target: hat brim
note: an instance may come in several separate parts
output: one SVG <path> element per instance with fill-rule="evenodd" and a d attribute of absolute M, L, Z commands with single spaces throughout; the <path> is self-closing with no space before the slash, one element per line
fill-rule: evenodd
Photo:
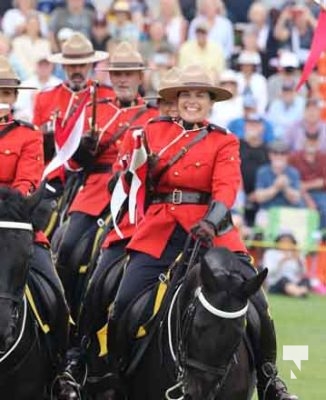
<path fill-rule="evenodd" d="M 47 59 L 49 62 L 54 63 L 65 65 L 69 65 L 86 64 L 94 63 L 102 61 L 108 58 L 109 56 L 110 55 L 106 52 L 102 51 L 95 51 L 93 55 L 86 57 L 74 58 L 64 57 L 62 53 L 58 53 L 50 55 Z"/>
<path fill-rule="evenodd" d="M 228 100 L 233 96 L 231 92 L 225 89 L 219 87 L 204 85 L 182 85 L 174 87 L 166 88 L 159 90 L 158 94 L 163 98 L 168 99 L 172 99 L 177 97 L 178 93 L 182 91 L 189 90 L 197 90 L 206 91 L 212 94 L 214 101 L 218 102 Z"/>
<path fill-rule="evenodd" d="M 33 90 L 37 90 L 37 88 L 35 87 L 22 86 L 16 85 L 11 85 L 13 86 L 7 85 L 1 85 L 0 83 L 0 88 L 3 89 L 24 89 Z"/>
<path fill-rule="evenodd" d="M 143 71 L 148 69 L 150 69 L 145 66 L 141 66 L 137 67 L 136 66 L 124 67 L 111 67 L 109 66 L 105 68 L 100 68 L 95 70 L 98 71 L 103 71 L 107 72 L 114 71 Z"/>
<path fill-rule="evenodd" d="M 162 96 L 161 96 L 158 94 L 152 94 L 154 95 L 145 96 L 142 98 L 146 101 L 155 100 L 159 100 L 163 99 Z"/>

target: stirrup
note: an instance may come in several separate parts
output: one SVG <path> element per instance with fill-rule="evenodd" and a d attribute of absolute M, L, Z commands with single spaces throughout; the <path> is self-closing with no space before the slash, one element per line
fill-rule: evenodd
<path fill-rule="evenodd" d="M 270 362 L 265 362 L 261 367 L 262 382 L 258 382 L 258 394 L 259 400 L 298 400 L 298 396 L 289 394 L 286 384 L 278 376 L 278 372 L 276 366 Z"/>
<path fill-rule="evenodd" d="M 57 376 L 55 378 L 51 386 L 51 399 L 54 398 L 55 393 L 60 399 L 69 400 L 82 400 L 82 395 L 81 391 L 82 387 L 68 371 L 64 371 L 64 372 Z"/>

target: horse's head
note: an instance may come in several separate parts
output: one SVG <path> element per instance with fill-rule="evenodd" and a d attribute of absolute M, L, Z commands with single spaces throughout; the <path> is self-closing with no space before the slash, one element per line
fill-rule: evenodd
<path fill-rule="evenodd" d="M 17 330 L 17 326 L 20 308 L 22 307 L 22 300 L 27 277 L 28 267 L 28 260 L 32 253 L 33 245 L 33 230 L 31 220 L 31 213 L 37 202 L 39 194 L 33 196 L 27 197 L 22 196 L 18 191 L 4 187 L 0 189 L 0 353 L 5 353 L 14 341 Z"/>
<path fill-rule="evenodd" d="M 209 250 L 204 256 L 200 265 L 189 274 L 180 297 L 180 308 L 183 312 L 181 323 L 181 350 L 180 359 L 184 372 L 183 380 L 186 399 L 193 400 L 205 399 L 209 400 L 214 399 L 228 372 L 232 365 L 233 357 L 240 343 L 244 330 L 249 297 L 255 293 L 261 286 L 267 274 L 267 270 L 246 281 L 242 276 L 241 271 L 243 267 L 236 255 L 225 248 L 215 248 Z"/>

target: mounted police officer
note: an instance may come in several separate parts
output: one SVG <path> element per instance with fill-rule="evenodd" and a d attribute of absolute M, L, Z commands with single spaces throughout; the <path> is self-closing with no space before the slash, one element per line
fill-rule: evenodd
<path fill-rule="evenodd" d="M 39 129 L 30 123 L 14 119 L 12 113 L 12 107 L 17 98 L 18 90 L 34 88 L 20 86 L 20 82 L 6 58 L 1 55 L 0 60 L 0 161 L 1 165 L 0 180 L 0 185 L 9 187 L 17 190 L 25 196 L 31 196 L 39 187 L 44 166 L 43 153 L 43 137 Z M 38 299 L 46 313 L 45 317 L 57 322 L 50 335 L 55 339 L 55 348 L 62 356 L 66 349 L 68 334 L 68 309 L 65 299 L 62 286 L 52 262 L 49 243 L 46 238 L 33 219 L 34 237 L 34 246 L 33 253 L 30 263 L 30 283 L 32 290 L 34 287 L 33 295 Z M 45 298 L 51 297 L 51 293 L 42 293 L 41 286 L 37 283 L 44 281 L 48 284 L 55 297 L 55 304 L 46 304 Z M 53 315 L 56 307 L 56 315 Z"/>
<path fill-rule="evenodd" d="M 92 133 L 89 128 L 85 129 L 85 133 L 81 140 L 80 146 L 68 164 L 71 169 L 84 169 L 84 177 L 83 184 L 80 188 L 69 209 L 69 217 L 68 226 L 65 232 L 59 249 L 57 267 L 67 292 L 71 297 L 76 281 L 77 276 L 76 265 L 72 265 L 72 255 L 83 234 L 87 231 L 91 233 L 89 237 L 89 244 L 93 241 L 98 227 L 102 224 L 109 212 L 110 194 L 107 190 L 107 183 L 112 177 L 112 164 L 116 160 L 119 149 L 124 136 L 132 125 L 142 125 L 152 116 L 157 114 L 157 110 L 147 106 L 138 93 L 139 86 L 141 85 L 145 66 L 140 54 L 128 43 L 122 41 L 116 48 L 110 57 L 108 67 L 114 92 L 113 98 L 99 98 L 97 108 L 96 132 Z M 83 264 L 87 264 L 88 256 L 83 260 Z M 75 310 L 79 304 L 74 304 Z"/>
<path fill-rule="evenodd" d="M 56 120 L 61 119 L 62 125 L 66 125 L 85 96 L 89 96 L 90 89 L 93 83 L 90 78 L 95 64 L 109 57 L 109 53 L 102 51 L 95 51 L 91 43 L 83 34 L 76 32 L 67 39 L 63 45 L 62 49 L 62 53 L 53 54 L 48 57 L 48 61 L 62 65 L 66 75 L 66 80 L 62 83 L 53 88 L 43 90 L 36 96 L 34 108 L 33 123 L 39 126 L 44 136 L 44 152 L 45 164 L 49 163 L 56 152 L 57 145 L 54 140 L 54 133 Z M 51 210 L 54 206 L 62 194 L 67 182 L 68 175 L 71 174 L 67 165 L 59 168 L 54 171 L 47 177 L 49 188 L 46 194 L 48 199 L 46 206 Z M 97 97 L 110 97 L 112 94 L 112 88 L 101 84 L 96 87 Z M 56 225 L 46 220 L 45 230 L 50 238 L 52 235 Z M 88 107 L 85 123 L 86 124 L 91 113 L 90 107 Z"/>
<path fill-rule="evenodd" d="M 150 167 L 149 177 L 151 182 L 151 189 L 148 195 L 149 206 L 127 246 L 129 261 L 122 279 L 109 320 L 108 329 L 109 361 L 113 371 L 113 379 L 117 364 L 114 355 L 118 350 L 114 349 L 116 326 L 127 308 L 146 288 L 158 281 L 159 276 L 166 273 L 168 266 L 172 264 L 183 249 L 186 239 L 190 233 L 205 245 L 223 246 L 236 253 L 243 268 L 241 272 L 245 277 L 249 278 L 256 274 L 245 246 L 232 222 L 230 210 L 235 200 L 241 178 L 240 167 L 239 144 L 237 138 L 224 129 L 207 122 L 207 118 L 214 102 L 226 100 L 231 97 L 231 93 L 214 85 L 207 71 L 198 65 L 190 65 L 181 71 L 179 82 L 174 87 L 164 88 L 159 92 L 163 97 L 177 100 L 180 118 L 177 122 L 171 119 L 159 118 L 148 123 L 142 134 L 150 155 L 155 156 L 155 162 Z M 261 290 L 252 300 L 260 316 L 261 328 L 261 341 L 256 349 L 258 392 L 260 400 L 294 400 L 298 398 L 288 393 L 285 384 L 277 377 L 276 360 L 276 341 L 273 323 L 268 313 L 268 304 Z M 150 312 L 145 312 L 144 321 L 150 317 Z M 127 153 L 133 150 L 125 148 Z"/>

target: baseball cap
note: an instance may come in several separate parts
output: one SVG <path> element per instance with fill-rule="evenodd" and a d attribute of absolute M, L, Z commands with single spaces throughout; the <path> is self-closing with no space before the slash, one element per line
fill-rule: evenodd
<path fill-rule="evenodd" d="M 276 153 L 288 153 L 290 149 L 287 143 L 279 139 L 278 139 L 269 143 L 267 147 L 268 149 L 268 151 Z"/>
<path fill-rule="evenodd" d="M 279 58 L 279 66 L 283 68 L 298 68 L 300 64 L 297 55 L 294 53 L 286 51 L 287 52 L 282 52 Z"/>

